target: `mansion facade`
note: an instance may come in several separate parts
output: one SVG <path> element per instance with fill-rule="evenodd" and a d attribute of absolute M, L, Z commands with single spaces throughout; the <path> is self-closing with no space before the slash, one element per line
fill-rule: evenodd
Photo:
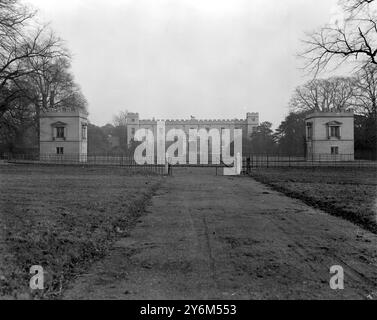
<path fill-rule="evenodd" d="M 230 119 L 224 120 L 218 119 L 204 120 L 191 117 L 191 119 L 173 120 L 160 120 L 165 121 L 166 131 L 173 129 L 181 129 L 188 135 L 190 129 L 197 129 L 195 130 L 205 129 L 208 131 L 212 129 L 218 129 L 221 133 L 221 130 L 226 129 L 234 130 L 235 129 L 242 129 L 243 137 L 250 139 L 251 134 L 254 132 L 259 125 L 259 113 L 247 113 L 245 119 Z M 140 119 L 139 113 L 128 113 L 126 117 L 127 135 L 127 141 L 129 145 L 134 138 L 135 134 L 138 129 L 150 129 L 156 137 L 157 134 L 157 121 L 161 121 L 154 119 L 150 120 Z"/>

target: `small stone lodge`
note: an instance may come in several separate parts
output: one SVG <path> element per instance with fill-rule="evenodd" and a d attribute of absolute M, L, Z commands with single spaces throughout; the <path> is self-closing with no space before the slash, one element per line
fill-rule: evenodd
<path fill-rule="evenodd" d="M 308 160 L 325 161 L 354 161 L 354 115 L 352 111 L 345 111 L 339 112 L 329 111 L 327 112 L 315 112 L 309 115 L 306 119 L 306 155 Z"/>
<path fill-rule="evenodd" d="M 87 127 L 88 123 L 87 118 L 87 114 L 81 111 L 71 110 L 63 109 L 65 110 L 54 111 L 41 114 L 40 119 L 40 156 L 41 160 L 48 160 L 52 159 L 63 160 L 68 160 L 86 162 L 87 160 Z"/>

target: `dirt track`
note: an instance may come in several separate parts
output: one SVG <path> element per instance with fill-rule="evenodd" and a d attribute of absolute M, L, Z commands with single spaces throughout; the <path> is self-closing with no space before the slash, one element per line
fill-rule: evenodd
<path fill-rule="evenodd" d="M 64 299 L 272 299 L 324 299 L 328 298 L 343 299 L 377 297 L 377 236 L 361 229 L 351 223 L 329 215 L 269 189 L 251 178 L 214 176 L 214 172 L 195 172 L 191 174 L 175 171 L 175 176 L 167 179 L 152 201 L 151 205 L 130 236 L 117 242 L 107 258 L 94 265 L 88 273 L 78 278 L 66 292 Z M 334 291 L 329 286 L 331 265 L 342 265 L 345 271 L 345 289 Z"/>

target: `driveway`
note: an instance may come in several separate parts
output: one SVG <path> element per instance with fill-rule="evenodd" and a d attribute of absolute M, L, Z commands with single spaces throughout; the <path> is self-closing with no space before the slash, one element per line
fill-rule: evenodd
<path fill-rule="evenodd" d="M 93 265 L 90 270 L 75 281 L 65 293 L 64 299 L 328 299 L 360 299 L 377 297 L 377 236 L 361 229 L 349 222 L 327 214 L 277 192 L 248 177 L 233 177 L 215 176 L 215 170 L 182 169 L 174 172 L 174 176 L 166 179 L 161 188 L 153 198 L 152 203 L 129 236 L 118 241 L 107 257 Z M 330 269 L 334 265 L 341 265 L 345 271 L 344 290 L 332 290 L 329 285 Z"/>

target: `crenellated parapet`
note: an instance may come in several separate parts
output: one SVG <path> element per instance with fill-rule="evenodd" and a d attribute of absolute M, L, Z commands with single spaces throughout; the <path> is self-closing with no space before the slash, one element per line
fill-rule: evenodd
<path fill-rule="evenodd" d="M 252 130 L 256 128 L 259 124 L 259 113 L 247 113 L 245 119 L 240 119 L 236 118 L 232 119 L 197 119 L 193 117 L 190 119 L 139 119 L 139 113 L 128 113 L 127 117 L 128 119 L 128 132 L 129 136 L 128 139 L 132 138 L 133 133 L 137 129 L 145 127 L 150 129 L 157 126 L 158 121 L 163 121 L 167 127 L 172 128 L 188 130 L 190 126 L 198 128 L 206 127 L 207 129 L 214 128 L 224 127 L 231 128 L 242 128 L 247 136 L 250 136 Z"/>
<path fill-rule="evenodd" d="M 157 121 L 163 121 L 167 124 L 172 124 L 170 125 L 177 124 L 189 125 L 192 124 L 242 124 L 246 124 L 246 120 L 240 119 L 199 119 L 201 120 L 193 119 L 160 119 L 152 120 L 148 119 L 139 120 L 140 125 L 141 124 L 146 123 L 157 123 Z"/>
<path fill-rule="evenodd" d="M 246 123 L 246 119 L 142 119 L 138 121 L 141 123 L 157 123 L 157 121 L 164 121 L 165 123 L 169 123 L 173 124 L 177 123 L 182 124 L 195 124 L 199 123 L 200 124 L 207 123 L 211 124 L 216 123 L 229 123 L 227 124 L 238 123 L 242 124 Z"/>

